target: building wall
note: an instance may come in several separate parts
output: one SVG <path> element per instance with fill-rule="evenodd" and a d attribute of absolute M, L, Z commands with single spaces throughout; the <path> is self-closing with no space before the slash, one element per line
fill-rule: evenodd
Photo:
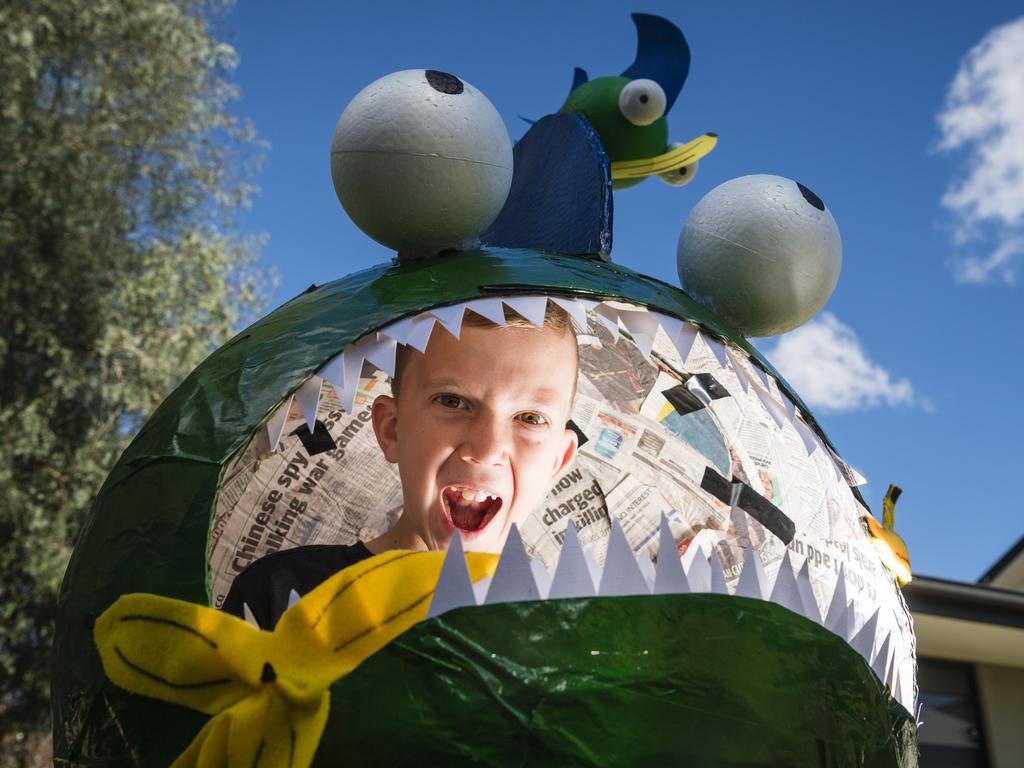
<path fill-rule="evenodd" d="M 1024 764 L 1024 669 L 984 664 L 979 664 L 975 667 L 979 702 L 983 714 L 984 732 L 990 764 L 994 768 L 1018 768 Z"/>

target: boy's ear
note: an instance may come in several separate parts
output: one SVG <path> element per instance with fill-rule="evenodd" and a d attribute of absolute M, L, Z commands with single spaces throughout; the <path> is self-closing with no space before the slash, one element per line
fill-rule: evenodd
<path fill-rule="evenodd" d="M 397 403 L 392 396 L 380 395 L 374 401 L 371 412 L 373 429 L 379 445 L 386 460 L 391 463 L 397 463 L 398 458 L 397 451 Z"/>
<path fill-rule="evenodd" d="M 557 456 L 552 478 L 556 477 L 572 463 L 576 456 L 578 445 L 578 437 L 575 431 L 567 427 L 564 433 L 559 453 Z"/>

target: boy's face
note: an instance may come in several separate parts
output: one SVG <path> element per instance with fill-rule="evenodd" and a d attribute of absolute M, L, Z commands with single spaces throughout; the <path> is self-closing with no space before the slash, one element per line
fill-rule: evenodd
<path fill-rule="evenodd" d="M 424 355 L 413 351 L 401 375 L 399 399 L 379 396 L 373 406 L 373 424 L 386 460 L 398 464 L 404 499 L 401 527 L 405 536 L 417 537 L 427 549 L 444 549 L 456 531 L 461 530 L 467 550 L 500 551 L 513 523 L 521 524 L 549 488 L 554 477 L 575 458 L 577 435 L 566 428 L 577 374 L 577 356 L 573 334 L 533 328 L 483 328 L 464 326 L 459 341 L 437 324 Z"/>

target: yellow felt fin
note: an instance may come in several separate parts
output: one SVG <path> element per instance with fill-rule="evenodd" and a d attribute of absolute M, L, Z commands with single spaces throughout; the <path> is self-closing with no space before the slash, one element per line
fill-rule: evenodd
<path fill-rule="evenodd" d="M 155 595 L 133 594 L 123 596 L 101 615 L 94 628 L 94 636 L 107 675 L 117 685 L 144 695 L 182 705 L 207 713 L 219 712 L 252 692 L 254 685 L 258 685 L 258 668 L 255 675 L 239 674 L 241 658 L 265 645 L 268 633 L 263 633 L 233 616 L 198 605 Z"/>
<path fill-rule="evenodd" d="M 391 551 L 376 556 L 344 570 L 324 582 L 285 612 L 274 632 L 288 639 L 287 646 L 300 649 L 306 660 L 312 654 L 321 654 L 322 661 L 314 667 L 318 676 L 341 677 L 397 636 L 425 618 L 445 556 L 445 552 L 421 552 Z M 469 553 L 466 558 L 471 580 L 476 581 L 494 572 L 498 559 L 496 554 Z M 307 664 L 300 664 L 307 670 L 312 668 Z"/>
<path fill-rule="evenodd" d="M 425 618 L 446 553 L 393 551 L 378 555 L 337 573 L 286 610 L 272 633 L 260 630 L 235 617 L 207 607 L 155 595 L 138 594 L 122 596 L 98 619 L 93 633 L 108 677 L 122 688 L 214 715 L 174 763 L 175 768 L 211 768 L 215 766 L 277 768 L 303 768 L 311 763 L 327 720 L 330 685 L 407 629 Z M 465 557 L 470 577 L 475 582 L 495 571 L 498 555 L 471 553 Z"/>
<path fill-rule="evenodd" d="M 329 694 L 324 693 L 318 705 L 311 707 L 293 707 L 270 685 L 211 719 L 185 752 L 174 762 L 172 768 L 248 768 L 257 765 L 261 768 L 292 768 L 309 765 L 312 761 L 325 724 L 328 711 Z"/>

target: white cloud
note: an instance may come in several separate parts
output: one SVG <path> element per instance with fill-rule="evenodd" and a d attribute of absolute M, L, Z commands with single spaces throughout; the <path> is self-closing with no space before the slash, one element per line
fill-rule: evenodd
<path fill-rule="evenodd" d="M 993 29 L 965 56 L 947 92 L 945 107 L 937 117 L 942 133 L 939 148 L 948 151 L 959 150 L 967 153 L 964 175 L 951 183 L 941 202 L 956 218 L 955 242 L 959 250 L 954 262 L 956 278 L 964 282 L 986 282 L 997 278 L 1011 284 L 1024 264 L 1024 16 L 1016 20 Z"/>
<path fill-rule="evenodd" d="M 889 405 L 912 404 L 915 398 L 911 383 L 905 377 L 895 380 L 888 372 L 868 358 L 853 330 L 842 323 L 831 313 L 825 312 L 815 319 L 780 337 L 774 346 L 765 350 L 766 356 L 795 389 L 802 399 L 813 409 L 836 412 L 859 410 L 884 404 Z"/>

